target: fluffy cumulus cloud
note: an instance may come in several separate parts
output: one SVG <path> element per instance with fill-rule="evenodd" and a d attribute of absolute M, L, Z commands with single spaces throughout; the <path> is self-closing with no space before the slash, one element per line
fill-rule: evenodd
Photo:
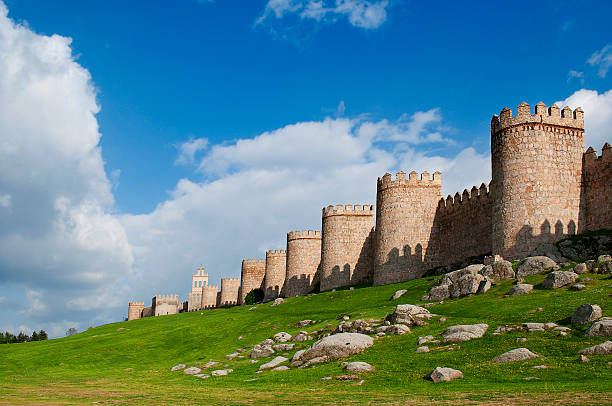
<path fill-rule="evenodd" d="M 48 36 L 36 34 L 26 27 L 14 23 L 8 17 L 6 7 L 0 1 L 0 283 L 0 295 L 8 298 L 0 312 L 22 315 L 25 323 L 36 329 L 50 319 L 67 317 L 72 313 L 68 300 L 90 301 L 91 297 L 106 297 L 113 282 L 127 274 L 131 267 L 132 253 L 122 226 L 112 214 L 113 198 L 105 172 L 99 145 L 100 135 L 95 115 L 99 111 L 89 73 L 74 60 L 70 46 L 71 39 L 56 35 Z"/>
<path fill-rule="evenodd" d="M 585 138 L 586 146 L 592 146 L 601 153 L 601 148 L 605 142 L 612 142 L 612 115 L 609 113 L 612 112 L 612 89 L 602 93 L 595 90 L 582 89 L 577 91 L 565 100 L 555 103 L 560 106 L 568 106 L 573 109 L 580 107 L 584 110 L 585 118 Z"/>
<path fill-rule="evenodd" d="M 262 15 L 257 19 L 256 24 L 261 24 L 272 19 L 281 19 L 291 16 L 304 20 L 309 20 L 317 22 L 333 22 L 344 18 L 353 26 L 365 29 L 375 29 L 381 26 L 387 18 L 387 10 L 389 6 L 389 0 L 275 0 L 269 0 Z"/>

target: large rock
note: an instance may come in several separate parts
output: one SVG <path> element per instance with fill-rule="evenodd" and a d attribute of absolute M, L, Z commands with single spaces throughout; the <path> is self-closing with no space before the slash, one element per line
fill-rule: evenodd
<path fill-rule="evenodd" d="M 307 332 L 303 331 L 301 331 L 295 335 L 291 341 L 300 342 L 306 341 L 311 339 Z"/>
<path fill-rule="evenodd" d="M 263 370 L 267 369 L 274 368 L 287 361 L 289 359 L 281 356 L 278 356 L 273 359 L 267 363 L 260 365 L 259 370 Z"/>
<path fill-rule="evenodd" d="M 612 354 L 612 341 L 604 341 L 606 342 L 590 347 L 586 348 L 580 351 L 579 350 L 579 354 L 600 355 L 605 355 Z"/>
<path fill-rule="evenodd" d="M 215 370 L 211 372 L 211 375 L 214 376 L 225 376 L 234 371 L 232 370 L 234 369 L 223 369 L 221 370 Z"/>
<path fill-rule="evenodd" d="M 509 351 L 501 355 L 496 357 L 491 360 L 493 362 L 500 363 L 520 361 L 526 360 L 539 357 L 538 355 L 525 348 L 518 348 Z"/>
<path fill-rule="evenodd" d="M 588 272 L 589 270 L 586 264 L 584 263 L 580 263 L 576 265 L 575 265 L 573 269 L 573 272 L 577 274 L 584 274 Z"/>
<path fill-rule="evenodd" d="M 460 279 L 466 275 L 476 275 L 484 268 L 484 264 L 477 264 L 475 265 L 470 265 L 464 268 L 451 272 L 445 274 L 440 280 L 438 284 L 441 285 L 451 285 L 457 283 Z"/>
<path fill-rule="evenodd" d="M 356 333 L 339 333 L 324 338 L 316 342 L 300 356 L 299 361 L 306 361 L 320 357 L 326 357 L 333 360 L 346 357 L 360 352 L 373 345 L 373 338 L 364 334 Z"/>
<path fill-rule="evenodd" d="M 456 283 L 453 284 L 451 288 L 451 297 L 456 298 L 468 295 L 476 294 L 480 286 L 481 282 L 485 281 L 485 277 L 477 273 L 475 274 L 468 273 L 459 278 Z"/>
<path fill-rule="evenodd" d="M 598 319 L 602 316 L 602 311 L 599 305 L 586 304 L 582 304 L 576 309 L 571 318 L 571 323 L 581 325 L 587 324 Z"/>
<path fill-rule="evenodd" d="M 568 260 L 555 244 L 550 243 L 546 243 L 540 245 L 532 252 L 530 256 L 544 256 L 549 258 L 557 262 L 564 262 Z"/>
<path fill-rule="evenodd" d="M 186 368 L 186 365 L 184 364 L 178 364 L 176 365 L 171 368 L 171 371 L 175 371 L 180 370 Z"/>
<path fill-rule="evenodd" d="M 548 275 L 541 285 L 544 289 L 556 289 L 567 285 L 572 284 L 577 280 L 578 276 L 576 273 L 569 271 L 553 271 Z"/>
<path fill-rule="evenodd" d="M 390 300 L 396 300 L 398 299 L 408 291 L 406 289 L 402 289 L 395 292 L 392 296 Z"/>
<path fill-rule="evenodd" d="M 371 333 L 373 330 L 370 324 L 366 321 L 362 319 L 357 319 L 353 321 L 342 321 L 337 327 L 332 334 L 347 332 L 362 333 Z"/>
<path fill-rule="evenodd" d="M 193 375 L 198 374 L 202 371 L 200 368 L 194 367 L 190 367 L 185 369 L 184 368 L 183 373 L 186 374 Z"/>
<path fill-rule="evenodd" d="M 488 328 L 488 324 L 474 324 L 472 325 L 460 325 L 452 326 L 448 328 L 441 334 L 443 338 L 444 342 L 460 342 L 469 341 L 469 340 L 482 337 Z"/>
<path fill-rule="evenodd" d="M 446 381 L 451 381 L 451 380 L 464 377 L 462 372 L 458 370 L 450 368 L 440 367 L 436 367 L 433 371 L 428 374 L 428 378 L 432 380 L 432 381 L 436 383 Z"/>
<path fill-rule="evenodd" d="M 272 306 L 277 306 L 283 303 L 285 303 L 285 300 L 282 298 L 276 298 L 271 305 Z"/>
<path fill-rule="evenodd" d="M 612 336 L 612 318 L 608 317 L 604 317 L 594 323 L 585 333 L 585 335 L 592 336 Z"/>
<path fill-rule="evenodd" d="M 277 342 L 286 342 L 291 340 L 292 338 L 292 337 L 289 333 L 283 332 L 279 332 L 274 335 L 274 341 Z"/>
<path fill-rule="evenodd" d="M 485 266 L 479 273 L 485 277 L 489 280 L 493 282 L 512 279 L 516 276 L 511 262 L 504 260 L 498 260 L 489 265 Z"/>
<path fill-rule="evenodd" d="M 389 326 L 383 331 L 387 334 L 398 335 L 404 335 L 402 334 L 410 333 L 410 328 L 403 324 L 395 324 L 393 325 Z"/>
<path fill-rule="evenodd" d="M 512 287 L 508 293 L 509 295 L 514 296 L 522 295 L 527 294 L 533 291 L 533 285 L 529 284 L 517 284 Z"/>
<path fill-rule="evenodd" d="M 451 285 L 439 285 L 431 288 L 429 292 L 429 295 L 424 298 L 426 300 L 438 301 L 443 300 L 450 298 L 450 291 Z"/>
<path fill-rule="evenodd" d="M 346 366 L 346 371 L 355 373 L 368 372 L 374 371 L 375 369 L 373 366 L 368 363 L 364 362 L 349 362 Z"/>
<path fill-rule="evenodd" d="M 558 266 L 555 261 L 545 256 L 534 256 L 525 258 L 518 263 L 517 268 L 516 275 L 516 279 L 523 280 L 525 276 L 529 275 L 546 273 L 547 272 L 557 270 Z"/>
<path fill-rule="evenodd" d="M 422 314 L 426 314 L 430 313 L 428 309 L 419 306 L 408 304 L 402 304 L 396 306 L 394 313 L 389 317 L 389 321 L 394 324 L 403 324 L 409 326 L 414 325 L 417 321 L 417 315 Z"/>
<path fill-rule="evenodd" d="M 260 358 L 267 357 L 271 355 L 275 352 L 271 345 L 257 345 L 252 349 L 251 354 L 251 358 Z"/>

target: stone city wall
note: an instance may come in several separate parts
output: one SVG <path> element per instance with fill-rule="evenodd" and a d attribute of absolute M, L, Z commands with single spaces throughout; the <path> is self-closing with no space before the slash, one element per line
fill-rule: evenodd
<path fill-rule="evenodd" d="M 245 259 L 242 261 L 241 282 L 239 304 L 244 304 L 246 296 L 253 290 L 258 289 L 263 289 L 263 285 L 266 271 L 265 266 L 265 259 Z"/>
<path fill-rule="evenodd" d="M 517 116 L 513 118 L 511 109 L 504 108 L 499 116 L 493 116 L 491 124 L 492 188 L 493 193 L 492 232 L 492 252 L 510 260 L 527 256 L 540 244 L 556 241 L 566 235 L 576 233 L 579 222 L 582 158 L 584 151 L 584 130 L 583 113 L 580 108 L 573 111 L 567 106 L 561 112 L 555 104 L 548 109 L 542 102 L 535 106 L 535 114 L 531 115 L 528 103 L 521 103 L 517 109 Z"/>
<path fill-rule="evenodd" d="M 178 295 L 157 295 L 153 298 L 152 303 L 154 310 L 154 315 L 157 316 L 174 314 L 178 314 L 180 309 L 182 306 Z"/>
<path fill-rule="evenodd" d="M 264 286 L 264 300 L 267 301 L 275 299 L 280 296 L 281 291 L 285 281 L 286 271 L 286 250 L 268 250 L 266 253 Z"/>
<path fill-rule="evenodd" d="M 221 278 L 221 285 L 220 298 L 218 306 L 232 306 L 238 304 L 239 297 L 240 283 L 240 279 L 236 278 Z"/>
<path fill-rule="evenodd" d="M 389 173 L 378 179 L 377 188 L 374 271 L 373 280 L 374 286 L 400 282 L 419 277 L 428 269 L 436 265 L 438 249 L 437 244 L 438 221 L 436 213 L 441 194 L 441 174 L 436 171 L 431 179 L 428 172 L 423 172 L 420 178 L 416 172 L 411 172 L 407 180 L 406 173 L 399 171 L 394 181 Z"/>
<path fill-rule="evenodd" d="M 339 205 L 323 208 L 322 215 L 321 277 L 321 291 L 330 290 L 334 288 L 371 282 L 373 267 L 373 231 L 375 223 L 374 205 Z"/>
<path fill-rule="evenodd" d="M 321 232 L 312 230 L 303 230 L 287 233 L 287 245 L 286 274 L 283 294 L 285 297 L 300 296 L 311 292 L 314 286 L 318 281 L 318 273 L 321 257 Z"/>
<path fill-rule="evenodd" d="M 583 166 L 582 189 L 582 198 L 585 211 L 584 222 L 584 226 L 579 228 L 583 231 L 592 231 L 602 229 L 612 229 L 612 147 L 607 142 L 603 147 L 601 156 L 597 157 L 597 153 L 591 146 L 584 155 Z"/>
<path fill-rule="evenodd" d="M 483 256 L 491 253 L 491 237 L 492 227 L 491 223 L 492 203 L 492 197 L 486 185 L 482 184 L 479 188 L 473 187 L 470 192 L 464 190 L 463 194 L 456 193 L 453 199 L 450 195 L 445 199 L 440 200 L 438 208 L 439 226 L 439 257 L 437 261 L 440 265 L 456 264 L 471 257 Z"/>
<path fill-rule="evenodd" d="M 218 286 L 214 285 L 210 286 L 202 286 L 201 303 L 201 309 L 206 309 L 215 308 L 217 305 L 217 300 Z"/>
<path fill-rule="evenodd" d="M 142 317 L 142 312 L 144 308 L 144 302 L 129 302 L 128 313 L 128 321 L 138 319 Z"/>

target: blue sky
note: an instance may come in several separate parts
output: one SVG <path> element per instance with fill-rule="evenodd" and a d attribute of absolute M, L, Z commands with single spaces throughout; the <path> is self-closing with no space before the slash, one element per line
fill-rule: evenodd
<path fill-rule="evenodd" d="M 396 118 L 406 112 L 439 107 L 459 146 L 474 145 L 478 151 L 487 151 L 489 117 L 506 105 L 514 106 L 524 100 L 534 104 L 541 100 L 549 103 L 562 99 L 583 86 L 602 91 L 610 88 L 610 77 L 598 78 L 595 68 L 585 65 L 588 57 L 611 41 L 609 16 L 612 9 L 610 2 L 591 2 L 585 6 L 559 1 L 493 3 L 489 2 L 437 2 L 391 1 L 386 8 L 387 18 L 372 30 L 354 26 L 343 16 L 336 21 L 319 22 L 290 15 L 256 24 L 267 2 L 220 0 L 209 2 L 195 0 L 108 2 L 8 0 L 9 16 L 18 21 L 26 21 L 35 32 L 72 37 L 72 48 L 80 64 L 89 70 L 99 91 L 101 143 L 108 173 L 120 169 L 119 186 L 114 192 L 119 212 L 146 213 L 165 198 L 180 177 L 189 175 L 192 168 L 175 165 L 176 144 L 191 138 L 207 137 L 211 144 L 248 137 L 295 122 L 321 119 L 333 113 L 340 101 L 344 101 L 347 115 L 369 114 L 375 118 Z M 569 70 L 583 71 L 585 83 L 567 78 Z M 449 155 L 456 152 L 446 148 L 439 153 Z M 282 35 L 290 36 L 290 40 L 278 39 Z"/>
<path fill-rule="evenodd" d="M 575 2 L 420 2 L 405 0 L 275 0 L 263 1 L 205 0 L 84 2 L 80 1 L 0 0 L 0 319 L 0 329 L 47 329 L 56 337 L 70 327 L 80 328 L 123 318 L 129 300 L 148 301 L 156 293 L 178 293 L 185 298 L 193 269 L 203 263 L 216 285 L 222 276 L 239 276 L 241 258 L 262 257 L 267 249 L 283 248 L 287 230 L 320 227 L 320 208 L 329 204 L 374 203 L 376 177 L 395 170 L 443 171 L 443 193 L 453 193 L 490 180 L 489 129 L 491 115 L 524 101 L 567 104 L 584 107 L 587 143 L 599 148 L 612 138 L 612 53 L 611 2 L 593 1 L 584 6 Z"/>

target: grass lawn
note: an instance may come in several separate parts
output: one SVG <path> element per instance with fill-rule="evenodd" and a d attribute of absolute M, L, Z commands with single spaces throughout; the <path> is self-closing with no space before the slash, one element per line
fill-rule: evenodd
<path fill-rule="evenodd" d="M 447 301 L 430 307 L 431 312 L 447 317 L 446 322 L 431 321 L 428 326 L 414 327 L 408 335 L 376 338 L 374 346 L 348 359 L 365 361 L 377 367 L 375 372 L 363 374 L 364 384 L 356 386 L 354 381 L 321 381 L 322 377 L 344 374 L 338 360 L 310 368 L 255 374 L 260 364 L 273 358 L 265 358 L 256 364 L 249 363 L 249 357 L 228 361 L 225 356 L 244 346 L 256 344 L 280 331 L 296 334 L 295 323 L 306 318 L 320 321 L 304 329 L 313 331 L 332 323 L 335 327 L 343 315 L 359 318 L 382 318 L 399 303 L 423 304 L 420 299 L 435 282 L 435 278 L 425 278 L 398 284 L 322 293 L 312 296 L 287 299 L 286 303 L 272 308 L 271 303 L 180 314 L 104 325 L 70 337 L 40 342 L 0 345 L 0 404 L 251 404 L 313 404 L 330 403 L 353 404 L 534 404 L 612 404 L 612 356 L 589 356 L 590 362 L 576 363 L 578 350 L 605 341 L 605 337 L 584 337 L 584 328 L 574 328 L 565 338 L 551 332 L 537 333 L 515 332 L 498 335 L 491 334 L 498 325 L 549 321 L 568 326 L 573 311 L 582 303 L 598 303 L 606 316 L 612 316 L 612 279 L 605 275 L 585 274 L 594 280 L 584 291 L 535 289 L 530 295 L 504 298 L 513 281 L 499 283 L 484 294 Z M 415 353 L 418 336 L 440 334 L 448 325 L 486 323 L 490 326 L 484 337 L 463 343 L 454 351 L 439 350 L 432 344 L 429 353 Z M 177 363 L 191 364 L 216 360 L 234 370 L 229 376 L 200 379 L 170 370 Z M 489 359 L 517 347 L 525 347 L 538 354 L 540 358 L 515 363 L 493 364 Z M 437 384 L 423 378 L 436 366 L 452 367 L 462 371 L 466 378 Z M 397 289 L 408 289 L 407 293 L 395 302 L 388 299 Z M 538 284 L 545 276 L 533 275 L 526 282 Z M 296 350 L 311 345 L 311 341 L 296 344 Z M 518 337 L 528 337 L 528 342 L 517 343 Z M 532 369 L 545 363 L 548 369 Z M 525 377 L 539 378 L 526 382 Z"/>

